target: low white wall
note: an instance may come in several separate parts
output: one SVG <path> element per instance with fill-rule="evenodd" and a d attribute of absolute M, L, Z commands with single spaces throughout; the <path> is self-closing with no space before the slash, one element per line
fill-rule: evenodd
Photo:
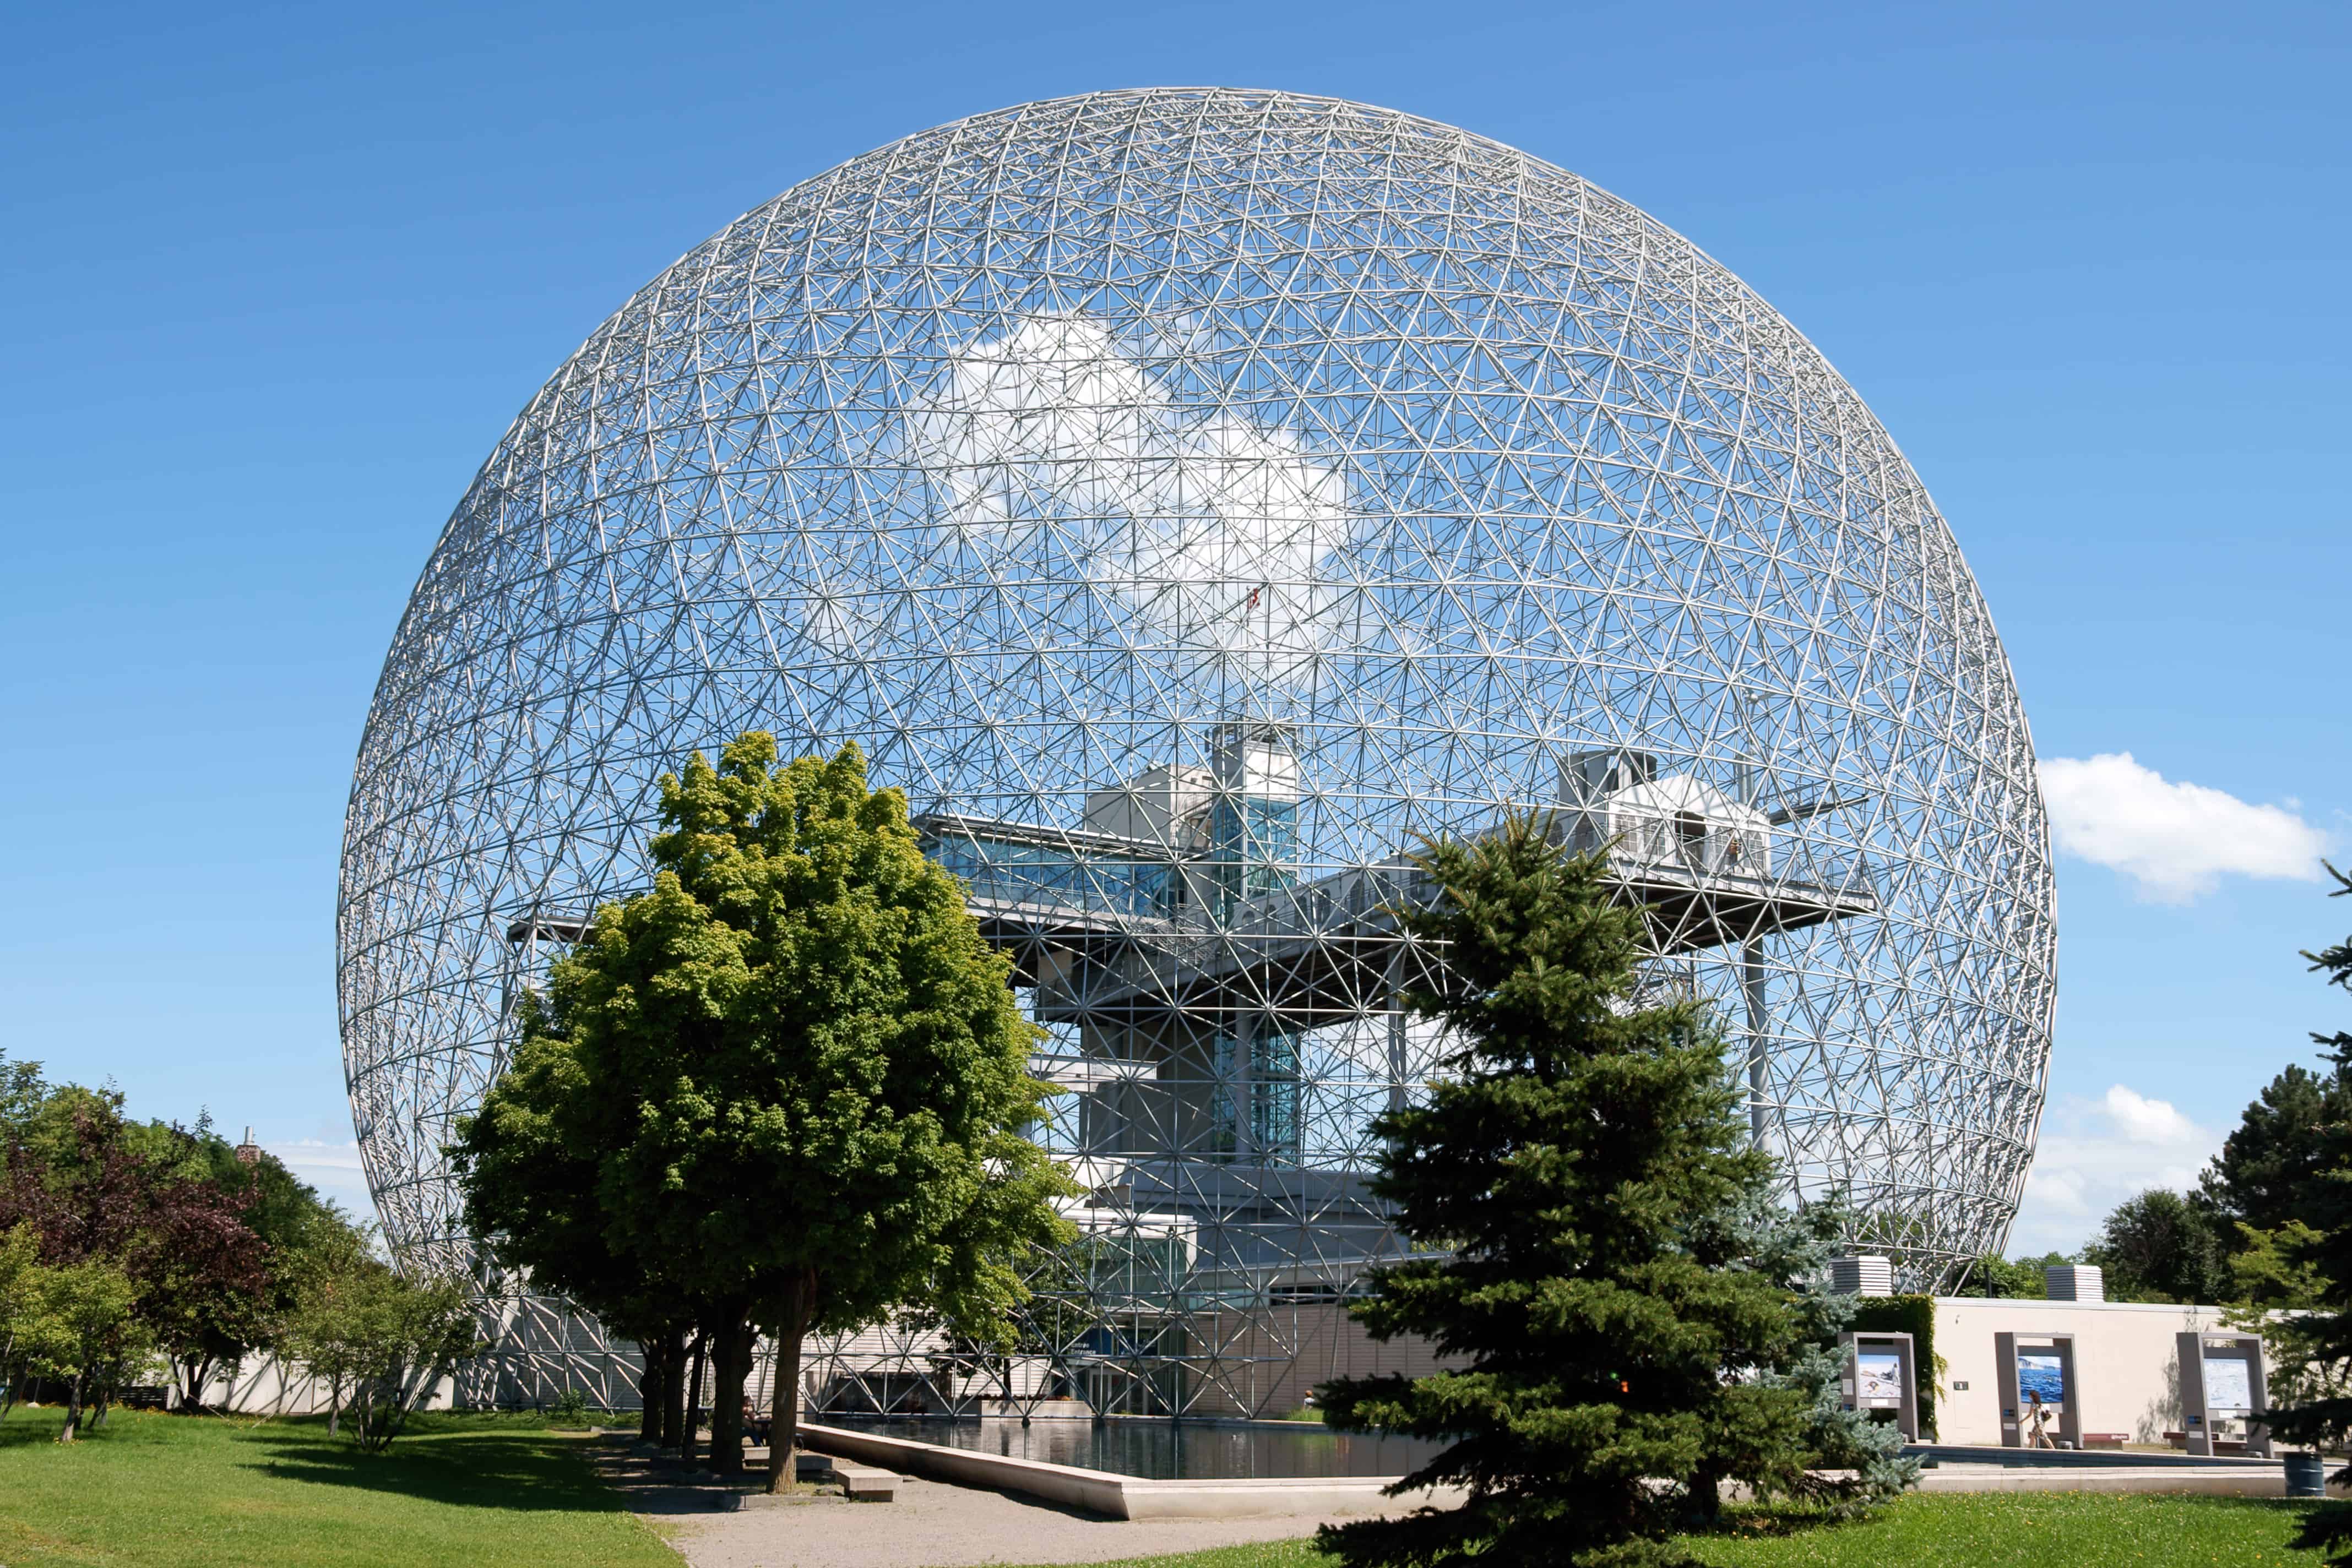
<path fill-rule="evenodd" d="M 285 1361 L 274 1355 L 256 1354 L 230 1366 L 215 1369 L 207 1378 L 200 1396 L 204 1404 L 245 1414 L 280 1416 L 323 1415 L 329 1410 L 331 1387 L 325 1380 L 311 1375 L 301 1364 Z M 449 1409 L 455 1390 L 455 1379 L 444 1378 L 420 1407 L 427 1409 Z"/>
<path fill-rule="evenodd" d="M 2128 1442 L 2161 1443 L 2165 1432 L 2181 1429 L 2177 1336 L 2181 1331 L 2221 1332 L 2221 1310 L 2217 1307 L 1937 1297 L 1935 1351 L 1945 1364 L 1938 1375 L 1937 1434 L 1942 1442 L 1998 1445 L 2001 1437 L 1994 1337 L 1998 1333 L 2072 1334 L 2081 1404 L 2080 1425 L 2083 1433 L 2121 1433 Z"/>

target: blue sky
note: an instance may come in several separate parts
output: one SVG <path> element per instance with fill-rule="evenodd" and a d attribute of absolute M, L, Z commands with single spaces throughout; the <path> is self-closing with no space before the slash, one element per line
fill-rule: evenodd
<path fill-rule="evenodd" d="M 0 100 L 0 516 L 8 563 L 0 652 L 0 1047 L 69 1078 L 119 1081 L 138 1113 L 247 1124 L 331 1190 L 360 1203 L 336 1046 L 331 926 L 341 810 L 364 707 L 401 605 L 444 517 L 515 410 L 607 312 L 694 242 L 785 186 L 908 131 L 990 107 L 1103 87 L 1212 82 L 1336 93 L 1455 122 L 1560 163 L 1640 204 L 1730 265 L 1825 350 L 1901 442 L 1953 524 L 2005 636 L 2044 758 L 2134 758 L 2065 771 L 2060 1011 L 2043 1153 L 2013 1247 L 2074 1246 L 2116 1197 L 2193 1172 L 2259 1085 L 2352 1010 L 2294 956 L 2352 926 L 2312 877 L 2315 848 L 2352 854 L 2352 736 L 2345 703 L 2352 519 L 2346 497 L 2350 12 L 2326 5 L 630 5 L 45 9 L 12 18 L 12 90 Z"/>

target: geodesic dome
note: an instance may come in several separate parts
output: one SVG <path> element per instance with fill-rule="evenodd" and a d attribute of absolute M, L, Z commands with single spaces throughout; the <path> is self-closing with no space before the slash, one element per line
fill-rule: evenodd
<path fill-rule="evenodd" d="M 1507 808 L 1549 806 L 1612 862 L 1656 939 L 1650 983 L 1712 997 L 1751 1094 L 1753 1127 L 1802 1195 L 1844 1186 L 1915 1281 L 1998 1244 L 2012 1214 L 2038 1124 L 2053 1000 L 2052 882 L 2029 734 L 2000 644 L 1952 535 L 1895 444 L 1821 354 L 1730 272 L 1633 206 L 1542 161 L 1447 126 L 1351 103 L 1271 92 L 1157 89 L 1030 104 L 922 132 L 799 184 L 693 249 L 601 326 L 520 414 L 457 506 L 413 592 L 368 716 L 349 812 L 338 917 L 346 1073 L 372 1190 L 404 1257 L 455 1259 L 457 1203 L 437 1151 L 503 1061 L 510 999 L 599 903 L 643 888 L 656 774 L 755 727 L 793 750 L 863 745 L 878 779 L 900 786 L 1054 1038 L 1036 1065 L 1072 1089 L 1045 1135 L 1089 1183 L 1086 1225 L 1115 1239 L 1073 1288 L 1126 1313 L 1316 1298 L 1395 1244 L 1363 1186 L 1370 1118 L 1424 1081 L 1433 1043 L 1394 1012 L 1399 943 L 1381 914 L 1421 834 L 1486 831 Z"/>

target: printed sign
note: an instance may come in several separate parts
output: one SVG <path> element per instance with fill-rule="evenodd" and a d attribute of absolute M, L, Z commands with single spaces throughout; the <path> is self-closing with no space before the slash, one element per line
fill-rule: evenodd
<path fill-rule="evenodd" d="M 2207 1409 L 2215 1416 L 2244 1416 L 2252 1412 L 2252 1405 L 2249 1362 L 2243 1358 L 2234 1355 L 2226 1357 L 2209 1356 L 2202 1362 Z"/>

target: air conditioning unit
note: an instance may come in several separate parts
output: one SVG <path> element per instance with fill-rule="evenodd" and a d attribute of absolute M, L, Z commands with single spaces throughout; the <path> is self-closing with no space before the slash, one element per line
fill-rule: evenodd
<path fill-rule="evenodd" d="M 2044 1267 L 2045 1297 L 2052 1301 L 2095 1303 L 2104 1301 L 2104 1286 L 2102 1270 L 2099 1267 L 2087 1265 L 2054 1265 Z"/>
<path fill-rule="evenodd" d="M 1868 1297 L 1888 1297 L 1895 1293 L 1891 1260 L 1885 1257 L 1874 1254 L 1832 1258 L 1829 1266 L 1832 1291 Z"/>

